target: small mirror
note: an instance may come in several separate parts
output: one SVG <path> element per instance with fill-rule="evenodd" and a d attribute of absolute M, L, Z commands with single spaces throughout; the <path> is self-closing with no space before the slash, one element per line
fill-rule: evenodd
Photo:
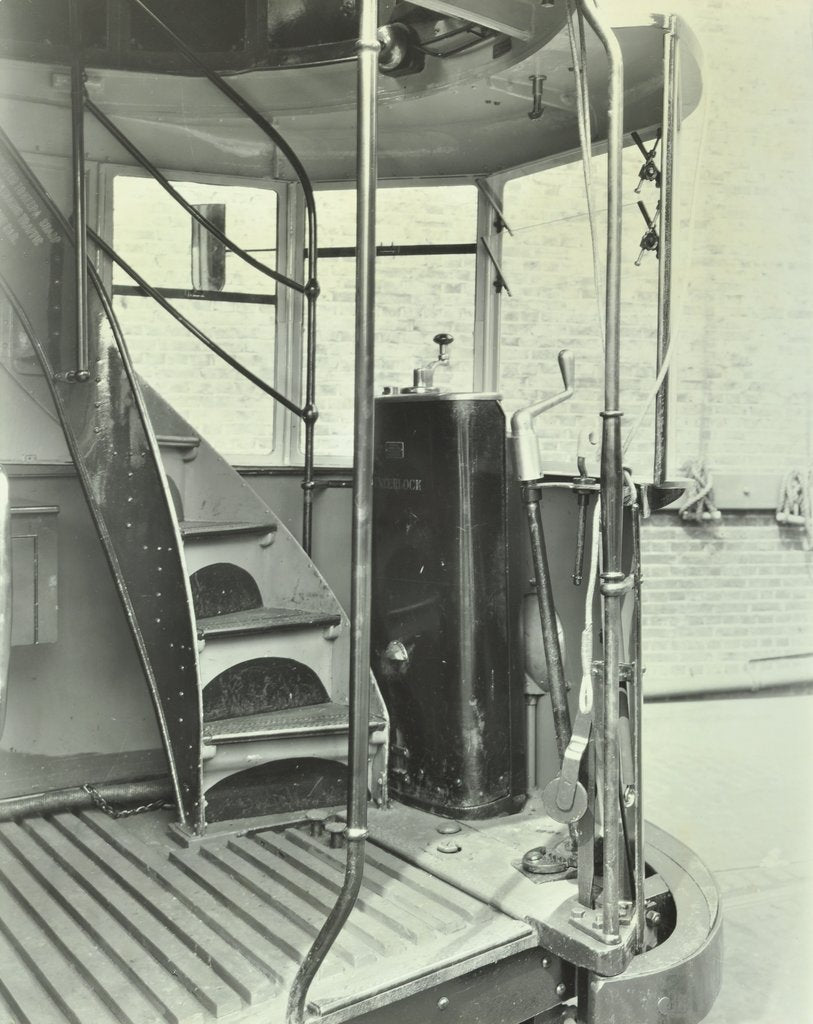
<path fill-rule="evenodd" d="M 191 268 L 192 288 L 197 291 L 222 291 L 226 278 L 226 249 L 223 243 L 194 218 L 191 218 Z M 222 232 L 225 233 L 226 207 L 225 203 L 194 204 L 196 210 Z"/>

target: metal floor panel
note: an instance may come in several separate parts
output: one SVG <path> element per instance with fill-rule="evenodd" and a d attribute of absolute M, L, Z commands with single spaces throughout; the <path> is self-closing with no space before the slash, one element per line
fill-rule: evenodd
<path fill-rule="evenodd" d="M 290 981 L 334 901 L 343 877 L 344 850 L 332 850 L 303 830 L 261 831 L 241 836 L 220 836 L 185 847 L 168 835 L 169 813 L 162 812 L 116 821 L 96 810 L 0 824 L 0 1021 L 4 1024 L 158 1024 L 204 1024 L 213 1020 L 257 1024 L 282 1024 Z M 385 851 L 370 846 L 361 899 L 313 986 L 311 997 L 329 1022 L 351 1019 L 356 1003 L 441 970 L 463 973 L 481 956 L 498 947 L 511 954 L 537 945 L 530 926 L 506 917 Z"/>

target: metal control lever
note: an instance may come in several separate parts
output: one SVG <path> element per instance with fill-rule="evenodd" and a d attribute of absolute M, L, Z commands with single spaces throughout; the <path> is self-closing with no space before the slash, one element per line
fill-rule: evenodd
<path fill-rule="evenodd" d="M 534 426 L 534 422 L 538 416 L 572 397 L 575 384 L 575 355 L 570 349 L 564 349 L 559 352 L 558 360 L 564 386 L 564 390 L 558 394 L 530 405 L 514 413 L 511 422 L 512 434 L 514 441 L 514 454 L 518 480 L 522 482 L 529 482 L 541 479 L 543 475 Z"/>
<path fill-rule="evenodd" d="M 569 742 L 563 758 L 561 773 L 547 785 L 543 793 L 543 801 L 547 814 L 556 821 L 569 824 L 577 821 L 584 815 L 588 805 L 587 793 L 578 778 L 582 760 L 587 749 L 592 726 L 592 711 L 579 711 L 576 717 Z"/>

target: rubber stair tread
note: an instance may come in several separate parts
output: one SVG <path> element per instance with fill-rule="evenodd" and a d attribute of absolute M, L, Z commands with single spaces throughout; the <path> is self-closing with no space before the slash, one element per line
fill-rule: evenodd
<path fill-rule="evenodd" d="M 166 433 L 156 435 L 156 439 L 160 447 L 183 448 L 195 448 L 200 446 L 201 442 L 201 438 L 197 435 L 192 435 L 172 434 Z"/>
<path fill-rule="evenodd" d="M 275 988 L 268 978 L 249 965 L 243 965 L 242 970 L 233 970 L 233 944 L 225 941 L 216 932 L 200 932 L 200 918 L 183 903 L 176 899 L 153 901 L 153 912 L 190 950 L 199 959 L 211 969 L 214 975 L 211 985 L 219 988 L 226 984 L 231 994 L 235 993 L 248 1004 L 274 995 Z M 149 883 L 142 866 L 136 866 L 94 830 L 71 814 L 56 816 L 54 821 L 89 853 L 94 861 L 131 895 L 137 896 Z"/>
<path fill-rule="evenodd" d="M 152 1007 L 144 1022 L 169 1021 L 173 1022 L 204 1021 L 200 1005 L 172 976 L 162 971 L 162 986 L 160 990 L 154 986 L 152 959 L 123 926 L 85 888 L 75 872 L 68 870 L 17 826 L 16 831 L 3 829 L 3 837 L 10 849 L 18 849 L 25 860 L 28 873 L 36 882 L 25 885 L 26 894 L 38 887 L 46 892 L 50 900 L 59 910 L 49 922 L 49 928 L 54 929 L 64 919 L 63 914 L 93 942 L 126 978 L 132 990 L 133 1006 L 144 1000 Z M 95 994 L 85 986 L 67 985 L 64 978 L 56 993 L 50 993 L 60 1004 L 67 1007 L 74 1001 L 79 1009 L 76 1019 L 82 1022 L 87 1019 L 81 1011 L 87 1012 L 96 1001 Z M 17 921 L 15 934 L 28 950 L 36 950 L 53 968 L 53 955 L 47 956 L 41 943 Z M 74 931 L 66 925 L 62 945 Z M 66 1019 L 74 1019 L 69 1010 Z M 50 942 L 51 949 L 57 944 Z"/>
<path fill-rule="evenodd" d="M 284 608 L 262 607 L 197 619 L 198 638 L 203 639 L 213 639 L 270 632 L 280 629 L 300 628 L 313 626 L 322 627 L 337 625 L 341 622 L 340 612 L 327 612 L 304 608 Z"/>
<path fill-rule="evenodd" d="M 262 535 L 277 531 L 277 524 L 273 522 L 254 523 L 233 521 L 229 522 L 209 520 L 180 520 L 179 526 L 182 537 L 186 540 L 204 539 L 210 537 L 245 535 L 257 534 Z"/>
<path fill-rule="evenodd" d="M 310 735 L 325 733 L 345 732 L 349 727 L 349 709 L 347 705 L 328 702 L 320 704 L 222 719 L 203 723 L 203 739 L 210 743 L 278 737 L 290 735 Z M 370 715 L 370 730 L 383 728 L 385 724 L 384 718 Z"/>
<path fill-rule="evenodd" d="M 223 902 L 208 890 L 199 886 L 178 866 L 172 863 L 163 852 L 141 846 L 137 855 L 132 852 L 113 821 L 97 811 L 86 811 L 79 814 L 82 821 L 104 838 L 116 851 L 145 873 L 145 883 L 154 882 L 163 890 L 161 898 L 165 895 L 184 906 L 197 918 L 196 933 L 200 933 L 202 927 L 218 936 L 228 943 L 244 958 L 250 967 L 257 970 L 277 986 L 282 984 L 282 975 L 271 964 L 279 960 L 279 947 L 275 944 L 267 944 L 255 930 L 235 915 L 224 909 Z"/>

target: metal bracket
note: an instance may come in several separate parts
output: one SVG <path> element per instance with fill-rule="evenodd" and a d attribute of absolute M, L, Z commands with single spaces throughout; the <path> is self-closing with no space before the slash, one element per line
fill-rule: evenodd
<path fill-rule="evenodd" d="M 570 916 L 573 926 L 591 935 L 608 945 L 619 945 L 622 941 L 622 935 L 611 935 L 604 932 L 603 927 L 603 914 L 600 906 L 592 910 L 579 906 L 571 907 Z M 623 927 L 631 924 L 633 916 L 633 905 L 631 901 L 625 900 L 620 900 L 618 905 L 619 911 L 619 925 Z"/>
<path fill-rule="evenodd" d="M 505 290 L 510 298 L 512 294 L 501 268 L 499 262 L 485 237 L 481 236 L 480 239 L 493 266 L 496 272 L 496 278 L 493 283 L 495 291 L 500 292 Z"/>
<path fill-rule="evenodd" d="M 645 161 L 639 172 L 639 182 L 634 191 L 636 195 L 640 193 L 644 182 L 649 181 L 654 183 L 656 188 L 660 189 L 662 177 L 661 172 L 655 163 L 655 158 L 658 146 L 661 140 L 661 129 L 658 130 L 653 147 L 649 151 L 636 131 L 631 132 L 631 136 L 644 157 Z"/>
<path fill-rule="evenodd" d="M 505 218 L 504 211 L 496 196 L 489 187 L 485 179 L 479 177 L 475 183 L 480 192 L 494 212 L 495 216 L 494 227 L 498 233 L 505 229 L 512 238 L 514 233 Z"/>
<path fill-rule="evenodd" d="M 645 252 L 655 252 L 656 258 L 660 257 L 660 238 L 655 223 L 660 213 L 660 202 L 657 204 L 654 216 L 651 218 L 643 201 L 638 201 L 637 205 L 647 225 L 647 230 L 641 239 L 640 246 L 640 251 L 635 263 L 636 266 L 640 266 Z"/>
<path fill-rule="evenodd" d="M 529 119 L 534 120 L 538 120 L 544 115 L 545 111 L 542 101 L 543 89 L 547 76 L 540 74 L 535 74 L 528 76 L 531 82 L 532 92 L 532 108 L 528 115 Z"/>
<path fill-rule="evenodd" d="M 610 597 L 620 595 L 625 593 L 633 587 L 634 580 L 632 575 L 625 576 L 621 573 L 609 572 L 601 574 L 600 583 L 600 591 L 603 597 Z"/>

